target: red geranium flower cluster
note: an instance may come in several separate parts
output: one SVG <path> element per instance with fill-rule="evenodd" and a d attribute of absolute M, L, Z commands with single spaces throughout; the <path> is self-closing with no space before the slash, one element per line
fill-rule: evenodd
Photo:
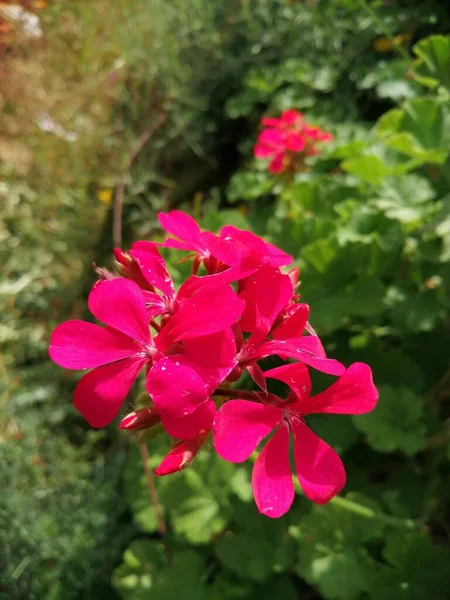
<path fill-rule="evenodd" d="M 283 112 L 280 118 L 264 118 L 260 121 L 265 128 L 259 135 L 254 150 L 254 154 L 257 158 L 270 159 L 269 168 L 270 173 L 278 173 L 295 170 L 304 157 L 314 155 L 318 153 L 317 143 L 322 142 L 329 142 L 334 138 L 331 134 L 323 131 L 318 127 L 312 127 L 305 121 L 302 113 L 292 109 Z"/>
<path fill-rule="evenodd" d="M 158 424 L 177 442 L 156 470 L 158 476 L 180 471 L 192 460 L 211 433 L 215 449 L 226 461 L 241 462 L 250 457 L 260 442 L 274 432 L 255 462 L 252 481 L 255 500 L 261 513 L 277 518 L 288 510 L 293 500 L 294 490 L 289 461 L 289 439 L 292 434 L 296 472 L 305 495 L 315 503 L 325 503 L 341 490 L 345 482 L 345 472 L 339 455 L 305 425 L 305 416 L 311 413 L 363 414 L 374 408 L 378 397 L 369 366 L 357 362 L 346 369 L 340 362 L 326 357 L 322 344 L 308 322 L 310 307 L 299 302 L 295 290 L 299 270 L 281 271 L 292 262 L 292 257 L 252 233 L 229 226 L 223 227 L 217 235 L 200 229 L 194 219 L 178 210 L 159 215 L 160 223 L 170 236 L 162 245 L 140 240 L 127 253 L 116 248 L 115 255 L 119 276 L 110 275 L 95 284 L 88 298 L 89 310 L 105 327 L 79 320 L 66 321 L 53 331 L 49 353 L 55 363 L 69 369 L 91 369 L 76 386 L 74 397 L 75 406 L 93 427 L 105 427 L 115 418 L 139 373 L 145 371 L 148 406 L 125 416 L 119 427 L 126 430 L 143 430 Z M 186 250 L 193 261 L 193 273 L 176 291 L 158 246 Z M 308 367 L 339 378 L 325 391 L 312 397 Z M 291 389 L 285 400 L 267 391 L 267 379 L 279 379 Z M 254 392 L 229 387 L 243 375 L 245 369 L 260 389 Z M 261 360 L 274 355 L 296 361 L 265 371 L 261 367 Z"/>

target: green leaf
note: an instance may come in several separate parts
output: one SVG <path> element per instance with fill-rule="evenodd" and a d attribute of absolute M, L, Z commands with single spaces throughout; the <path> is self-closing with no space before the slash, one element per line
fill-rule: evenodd
<path fill-rule="evenodd" d="M 423 97 L 404 102 L 402 109 L 395 109 L 385 114 L 379 121 L 376 127 L 376 133 L 388 147 L 421 163 L 430 163 L 441 164 L 445 162 L 450 150 L 450 136 L 448 131 L 449 109 L 433 97 Z"/>
<path fill-rule="evenodd" d="M 375 564 L 361 542 L 363 542 L 381 537 L 384 527 L 380 523 L 343 510 L 339 507 L 330 504 L 323 506 L 315 506 L 309 515 L 301 520 L 298 527 L 300 548 L 300 558 L 297 570 L 298 574 L 310 584 L 318 588 L 323 598 L 330 600 L 356 600 L 361 593 L 368 591 Z M 347 498 L 378 511 L 380 510 L 377 503 L 359 494 L 348 494 Z"/>
<path fill-rule="evenodd" d="M 268 177 L 265 172 L 247 172 L 239 172 L 233 176 L 229 184 L 227 194 L 228 200 L 231 202 L 245 201 L 254 200 L 269 193 L 273 185 L 273 178 Z"/>
<path fill-rule="evenodd" d="M 379 193 L 379 198 L 373 199 L 372 204 L 383 211 L 386 216 L 404 223 L 419 222 L 427 216 L 437 210 L 437 206 L 429 202 L 435 198 L 435 192 L 429 182 L 425 178 L 415 175 L 406 175 L 404 176 L 390 179 L 386 179 L 382 184 Z"/>
<path fill-rule="evenodd" d="M 391 175 L 395 172 L 395 168 L 388 165 L 375 155 L 366 155 L 361 157 L 344 160 L 341 165 L 342 169 L 364 181 L 375 185 L 380 183 L 387 176 Z"/>
<path fill-rule="evenodd" d="M 145 600 L 154 583 L 156 574 L 158 570 L 166 565 L 166 560 L 164 547 L 161 543 L 154 540 L 134 540 L 125 551 L 123 557 L 123 563 L 113 572 L 112 581 L 114 586 L 125 600 Z"/>
<path fill-rule="evenodd" d="M 165 478 L 164 487 L 160 486 L 162 502 L 170 516 L 173 529 L 177 535 L 193 544 L 203 544 L 209 542 L 216 535 L 224 530 L 228 522 L 229 516 L 229 498 L 231 491 L 229 482 L 238 467 L 221 459 L 213 453 L 208 451 L 203 451 L 197 456 L 194 464 L 178 475 L 171 478 Z"/>
<path fill-rule="evenodd" d="M 320 298 L 316 298 L 314 302 L 312 315 L 311 319 L 313 324 L 324 331 L 333 331 L 347 322 L 353 317 L 357 316 L 362 317 L 372 317 L 378 314 L 381 309 L 385 292 L 384 286 L 378 277 L 362 276 L 341 289 L 325 294 Z"/>
<path fill-rule="evenodd" d="M 434 35 L 426 38 L 420 41 L 413 47 L 413 51 L 419 57 L 414 62 L 412 68 L 412 72 L 417 81 L 431 88 L 435 88 L 440 85 L 450 91 L 450 36 Z"/>
<path fill-rule="evenodd" d="M 432 331 L 445 316 L 445 311 L 437 290 L 426 290 L 418 292 L 414 286 L 402 285 L 393 285 L 388 289 L 385 300 L 385 303 L 389 310 L 393 323 L 407 332 L 428 331 Z"/>
<path fill-rule="evenodd" d="M 406 387 L 394 387 L 385 385 L 379 387 L 380 397 L 376 408 L 369 414 L 353 417 L 356 428 L 367 435 L 367 441 L 374 449 L 380 452 L 391 452 L 399 450 L 408 455 L 414 455 L 426 446 L 426 429 L 423 419 L 423 403 L 422 398 Z"/>
<path fill-rule="evenodd" d="M 264 581 L 275 573 L 283 573 L 293 561 L 296 549 L 295 543 L 286 531 L 290 517 L 277 520 L 270 520 L 261 517 L 253 503 L 238 505 L 234 513 L 235 523 L 232 531 L 227 532 L 217 540 L 215 547 L 217 557 L 224 566 L 243 578 L 250 578 L 255 581 Z"/>
<path fill-rule="evenodd" d="M 371 600 L 383 600 L 387 598 L 403 598 L 407 600 L 421 600 L 425 598 L 432 600 L 441 600 L 443 596 L 443 590 L 450 589 L 450 572 L 448 568 L 450 561 L 450 552 L 448 547 L 433 545 L 429 536 L 419 532 L 395 532 L 388 536 L 383 552 L 383 557 L 391 567 L 382 570 L 375 576 L 370 596 Z"/>

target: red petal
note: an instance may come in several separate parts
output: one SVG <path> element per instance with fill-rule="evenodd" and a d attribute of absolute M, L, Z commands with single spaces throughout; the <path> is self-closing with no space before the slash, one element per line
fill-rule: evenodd
<path fill-rule="evenodd" d="M 163 460 L 159 466 L 155 469 L 155 475 L 162 476 L 181 471 L 190 464 L 204 443 L 207 433 L 205 432 L 199 434 L 196 438 L 176 444 Z"/>
<path fill-rule="evenodd" d="M 302 404 L 302 412 L 307 413 L 362 414 L 369 412 L 375 408 L 378 398 L 378 392 L 373 383 L 371 370 L 369 366 L 363 363 L 354 363 L 346 370 L 344 374 L 325 391 L 317 395 L 310 398 L 308 402 Z"/>
<path fill-rule="evenodd" d="M 244 309 L 244 303 L 228 285 L 204 286 L 196 295 L 185 300 L 179 310 L 169 320 L 155 339 L 157 347 L 162 350 L 176 341 L 194 338 L 215 333 L 229 327 L 235 323 Z"/>
<path fill-rule="evenodd" d="M 291 363 L 264 372 L 264 376 L 267 378 L 274 378 L 287 384 L 291 388 L 295 395 L 299 400 L 304 401 L 309 398 L 311 391 L 311 381 L 307 367 L 301 363 Z"/>
<path fill-rule="evenodd" d="M 252 476 L 252 486 L 254 498 L 259 512 L 274 519 L 280 517 L 288 511 L 294 499 L 294 486 L 289 461 L 289 431 L 287 425 L 283 423 L 260 453 L 254 465 Z"/>
<path fill-rule="evenodd" d="M 143 275 L 149 284 L 160 290 L 163 294 L 172 299 L 174 295 L 173 284 L 171 277 L 168 271 L 164 260 L 160 254 L 157 247 L 152 243 L 145 240 L 134 243 L 129 253 L 137 263 Z"/>
<path fill-rule="evenodd" d="M 201 235 L 201 230 L 196 221 L 189 215 L 181 211 L 173 210 L 168 213 L 158 212 L 158 220 L 165 231 L 181 240 L 189 243 L 193 249 L 198 245 Z"/>
<path fill-rule="evenodd" d="M 210 431 L 214 417 L 216 413 L 216 405 L 211 399 L 202 404 L 190 414 L 180 418 L 175 419 L 164 414 L 162 420 L 164 428 L 169 436 L 184 440 L 188 440 L 194 438 L 201 430 Z"/>
<path fill-rule="evenodd" d="M 265 374 L 256 362 L 252 363 L 246 364 L 246 369 L 253 380 L 263 391 L 267 392 L 267 387 L 265 379 Z"/>
<path fill-rule="evenodd" d="M 237 364 L 235 337 L 231 329 L 229 328 L 216 333 L 198 338 L 184 340 L 183 345 L 186 359 L 192 364 L 197 372 L 205 382 L 209 394 L 212 394 L 219 384 L 226 379 L 229 374 Z"/>
<path fill-rule="evenodd" d="M 272 336 L 273 339 L 282 340 L 292 338 L 297 338 L 301 336 L 305 328 L 309 315 L 310 310 L 308 304 L 299 304 L 295 306 L 295 311 L 290 315 L 273 331 Z"/>
<path fill-rule="evenodd" d="M 164 357 L 150 369 L 147 375 L 146 386 L 157 409 L 165 416 L 178 419 L 191 413 L 209 398 L 205 383 L 193 368 L 185 363 L 182 356 Z"/>
<path fill-rule="evenodd" d="M 295 359 L 324 373 L 339 376 L 345 372 L 345 368 L 343 364 L 334 359 L 328 359 L 312 354 L 311 350 L 320 351 L 321 345 L 319 340 L 314 336 L 305 336 L 297 339 L 281 340 L 274 340 L 267 342 L 258 348 L 257 354 L 252 358 L 263 358 L 274 354 L 279 356 L 284 359 L 289 358 Z"/>
<path fill-rule="evenodd" d="M 227 461 L 240 463 L 247 460 L 257 447 L 260 442 L 281 422 L 283 415 L 281 408 L 244 400 L 232 400 L 225 403 L 218 411 L 213 423 L 214 445 L 218 454 Z"/>
<path fill-rule="evenodd" d="M 246 309 L 242 316 L 241 327 L 246 331 L 254 332 L 251 338 L 251 343 L 257 343 L 263 340 L 269 332 L 281 310 L 284 308 L 291 298 L 293 293 L 293 287 L 288 276 L 282 274 L 279 270 L 263 264 L 248 282 L 243 293 L 239 296 L 246 300 Z"/>
<path fill-rule="evenodd" d="M 99 320 L 144 344 L 150 341 L 147 313 L 143 293 L 137 284 L 129 279 L 117 278 L 112 280 L 100 281 L 95 284 L 89 296 L 88 303 L 89 308 L 93 315 Z"/>
<path fill-rule="evenodd" d="M 77 409 L 85 418 L 92 427 L 100 428 L 106 426 L 114 419 L 140 371 L 146 362 L 146 358 L 129 358 L 122 361 L 97 368 L 87 374 L 79 381 L 74 394 L 74 404 Z"/>
<path fill-rule="evenodd" d="M 346 479 L 345 469 L 338 454 L 299 419 L 291 419 L 291 425 L 294 437 L 294 456 L 297 475 L 301 486 L 306 497 L 317 504 L 324 504 L 333 498 L 344 487 Z"/>
<path fill-rule="evenodd" d="M 49 351 L 50 358 L 59 366 L 70 369 L 89 369 L 97 367 L 138 354 L 143 349 L 140 345 L 128 337 L 117 331 L 100 327 L 94 324 L 79 320 L 72 320 L 60 324 L 52 333 Z"/>

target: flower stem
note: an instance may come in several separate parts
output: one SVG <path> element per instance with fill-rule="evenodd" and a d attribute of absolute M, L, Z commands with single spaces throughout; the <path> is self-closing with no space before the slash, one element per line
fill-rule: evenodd
<path fill-rule="evenodd" d="M 329 503 L 367 519 L 377 520 L 392 527 L 408 529 L 413 529 L 417 528 L 417 523 L 411 519 L 405 519 L 396 517 L 379 512 L 356 502 L 340 496 L 336 496 L 330 500 Z M 302 490 L 297 480 L 294 483 L 296 492 L 303 494 Z"/>
<path fill-rule="evenodd" d="M 246 390 L 221 388 L 217 388 L 213 395 L 222 396 L 226 396 L 231 398 L 242 399 L 246 399 L 254 401 L 259 401 L 258 396 L 253 392 Z"/>
<path fill-rule="evenodd" d="M 149 497 L 154 511 L 158 526 L 158 531 L 163 539 L 167 531 L 162 512 L 154 477 L 149 465 L 149 455 L 146 442 L 139 445 L 143 466 L 144 472 L 146 479 Z"/>

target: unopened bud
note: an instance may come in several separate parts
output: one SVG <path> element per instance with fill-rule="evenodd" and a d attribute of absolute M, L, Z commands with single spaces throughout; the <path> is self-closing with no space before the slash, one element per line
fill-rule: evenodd
<path fill-rule="evenodd" d="M 166 456 L 161 463 L 155 470 L 155 475 L 160 476 L 168 475 L 177 472 L 181 471 L 191 463 L 205 442 L 208 432 L 203 430 L 194 439 L 178 442 Z"/>
<path fill-rule="evenodd" d="M 134 411 L 123 418 L 119 425 L 119 429 L 129 431 L 141 431 L 152 427 L 160 423 L 161 417 L 154 407 L 149 407 Z"/>

